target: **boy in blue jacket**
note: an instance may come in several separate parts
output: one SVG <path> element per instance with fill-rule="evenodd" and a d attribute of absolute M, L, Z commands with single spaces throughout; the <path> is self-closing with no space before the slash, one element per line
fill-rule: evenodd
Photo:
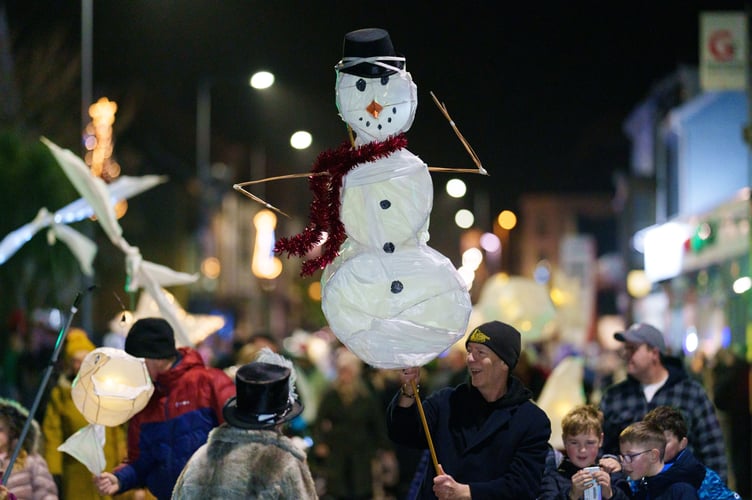
<path fill-rule="evenodd" d="M 675 473 L 684 474 L 686 470 L 695 469 L 699 462 L 688 447 L 687 424 L 679 410 L 669 406 L 659 406 L 652 410 L 644 417 L 643 421 L 651 423 L 664 432 L 667 443 L 664 460 L 665 464 L 661 474 L 671 475 Z M 700 500 L 732 500 L 741 499 L 740 495 L 729 489 L 717 473 L 704 465 L 704 476 L 698 490 Z"/>
<path fill-rule="evenodd" d="M 624 473 L 633 481 L 632 485 L 631 498 L 638 500 L 699 500 L 697 490 L 705 467 L 698 463 L 685 470 L 676 469 L 663 472 L 666 441 L 663 431 L 651 423 L 641 421 L 630 425 L 622 431 L 619 437 L 620 453 L 620 459 Z"/>

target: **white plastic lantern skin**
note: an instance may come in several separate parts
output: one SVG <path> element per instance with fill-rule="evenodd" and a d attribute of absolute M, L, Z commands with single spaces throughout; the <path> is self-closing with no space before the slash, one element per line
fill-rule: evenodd
<path fill-rule="evenodd" d="M 562 419 L 573 407 L 586 403 L 583 385 L 584 364 L 582 357 L 570 356 L 565 358 L 555 367 L 545 383 L 537 402 L 538 406 L 548 415 L 551 425 L 551 434 L 549 442 L 553 448 L 560 450 L 565 449 L 562 437 Z"/>
<path fill-rule="evenodd" d="M 89 353 L 83 361 L 78 374 L 73 383 L 72 398 L 75 405 L 89 423 L 109 426 L 117 426 L 127 421 L 146 406 L 154 389 L 143 359 L 134 357 L 119 349 L 100 347 Z"/>
<path fill-rule="evenodd" d="M 382 157 L 358 165 L 345 175 L 342 188 L 340 218 L 347 236 L 338 257 L 326 267 L 322 276 L 322 309 L 333 332 L 352 352 L 369 365 L 384 369 L 425 365 L 464 335 L 472 306 L 466 285 L 453 265 L 447 258 L 427 245 L 429 220 L 433 199 L 433 185 L 426 163 L 406 149 L 400 149 Z M 406 70 L 396 70 L 385 79 L 361 77 L 339 72 L 336 86 L 336 102 L 342 118 L 356 133 L 356 146 L 379 141 L 409 129 L 413 121 L 417 104 L 417 88 Z"/>
<path fill-rule="evenodd" d="M 56 449 L 69 454 L 86 466 L 93 475 L 98 476 L 103 472 L 106 466 L 106 460 L 104 455 L 105 435 L 105 430 L 104 426 L 96 424 L 90 424 L 78 430 Z"/>

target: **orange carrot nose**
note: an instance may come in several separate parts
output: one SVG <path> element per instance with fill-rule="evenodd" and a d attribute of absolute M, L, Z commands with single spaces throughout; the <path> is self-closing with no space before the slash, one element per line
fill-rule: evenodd
<path fill-rule="evenodd" d="M 383 107 L 374 100 L 367 106 L 366 111 L 370 114 L 375 118 L 378 118 L 379 115 L 383 108 Z"/>

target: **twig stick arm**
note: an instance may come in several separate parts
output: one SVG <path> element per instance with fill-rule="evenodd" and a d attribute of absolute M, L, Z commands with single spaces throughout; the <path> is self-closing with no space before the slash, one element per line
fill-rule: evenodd
<path fill-rule="evenodd" d="M 412 380 L 411 384 L 423 426 L 426 438 L 429 448 L 433 464 L 437 475 L 441 473 L 435 450 L 433 444 L 425 415 L 417 386 L 414 380 Z"/>
<path fill-rule="evenodd" d="M 434 102 L 447 120 L 458 138 L 463 145 L 477 167 L 479 172 L 484 175 L 488 175 L 479 158 L 472 147 L 459 130 L 456 124 L 452 119 L 445 104 L 438 99 L 435 94 L 431 91 L 430 94 Z"/>

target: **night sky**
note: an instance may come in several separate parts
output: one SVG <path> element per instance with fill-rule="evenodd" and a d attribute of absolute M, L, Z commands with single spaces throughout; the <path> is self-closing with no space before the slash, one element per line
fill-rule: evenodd
<path fill-rule="evenodd" d="M 364 27 L 382 27 L 389 31 L 397 51 L 407 56 L 407 66 L 420 90 L 417 118 L 408 136 L 410 149 L 432 166 L 470 167 L 474 166 L 429 96 L 431 90 L 444 102 L 492 177 L 465 176 L 472 189 L 487 191 L 493 211 L 515 207 L 521 194 L 531 192 L 612 192 L 614 172 L 628 170 L 628 143 L 621 128 L 625 117 L 656 83 L 683 64 L 698 64 L 698 13 L 704 10 L 741 10 L 743 2 L 640 1 L 620 2 L 536 2 L 524 7 L 511 2 L 320 2 L 224 0 L 220 1 L 100 0 L 94 1 L 94 93 L 132 104 L 128 126 L 117 140 L 137 144 L 150 151 L 144 173 L 164 173 L 183 179 L 195 174 L 195 109 L 197 80 L 212 76 L 212 141 L 215 160 L 224 146 L 265 147 L 268 176 L 309 171 L 316 154 L 347 139 L 334 104 L 334 71 L 345 32 Z M 71 1 L 24 0 L 7 3 L 10 29 L 17 43 L 25 43 L 58 25 L 67 27 L 72 47 L 80 42 L 80 3 Z M 262 96 L 242 84 L 244 76 L 264 67 L 278 76 L 274 91 Z M 307 153 L 289 154 L 282 145 L 291 132 L 304 127 L 314 134 L 314 144 Z M 233 181 L 249 179 L 251 169 L 240 161 Z"/>

